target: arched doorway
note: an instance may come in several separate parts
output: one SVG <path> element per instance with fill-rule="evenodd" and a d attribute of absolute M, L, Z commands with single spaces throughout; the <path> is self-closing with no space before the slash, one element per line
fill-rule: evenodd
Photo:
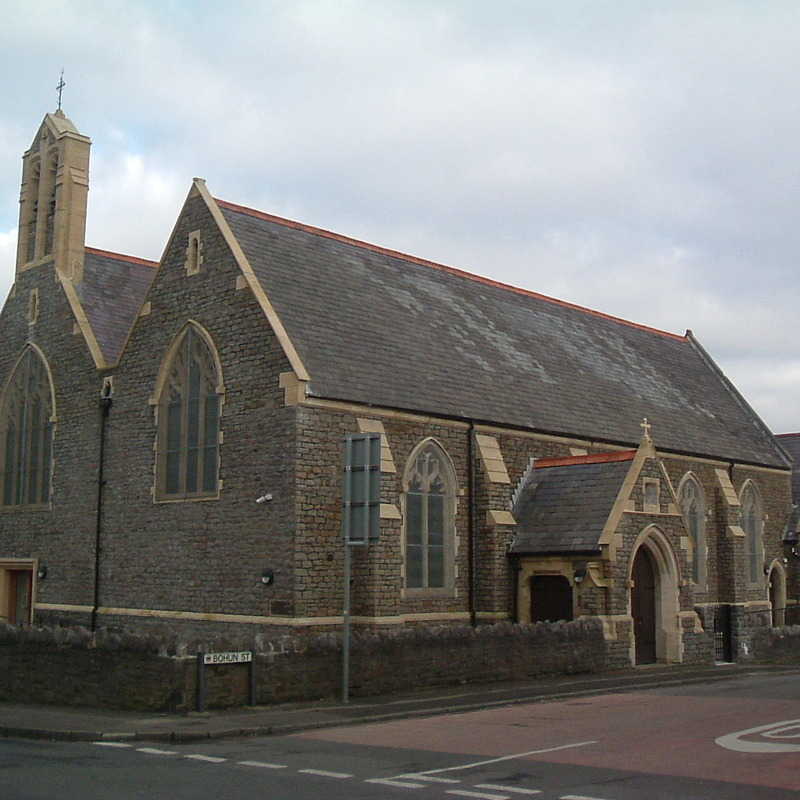
<path fill-rule="evenodd" d="M 631 614 L 633 618 L 635 646 L 635 664 L 653 663 L 657 660 L 656 639 L 656 574 L 653 560 L 646 547 L 639 547 L 632 567 L 631 606 Z"/>
<path fill-rule="evenodd" d="M 680 573 L 677 560 L 670 541 L 661 529 L 653 524 L 641 531 L 634 544 L 628 572 L 630 590 L 629 605 L 633 626 L 630 648 L 631 663 L 642 664 L 657 662 L 681 663 L 683 650 L 679 600 Z"/>
<path fill-rule="evenodd" d="M 769 573 L 769 599 L 771 610 L 771 623 L 772 627 L 782 627 L 785 623 L 786 593 L 786 579 L 784 571 L 781 565 L 777 562 L 773 562 L 772 568 Z"/>

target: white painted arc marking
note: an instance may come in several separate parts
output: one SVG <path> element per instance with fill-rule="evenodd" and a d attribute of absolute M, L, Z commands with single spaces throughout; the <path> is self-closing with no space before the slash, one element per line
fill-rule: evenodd
<path fill-rule="evenodd" d="M 156 755 L 176 755 L 178 751 L 173 751 L 163 750 L 155 748 L 141 747 L 143 748 L 137 748 L 137 752 Z"/>
<path fill-rule="evenodd" d="M 742 738 L 742 737 L 760 734 L 764 737 L 778 738 L 781 732 L 793 729 L 800 724 L 800 719 L 780 721 L 747 729 L 716 738 L 715 743 L 722 747 L 736 752 L 751 753 L 771 753 L 800 752 L 800 744 L 783 743 L 774 741 L 749 741 Z M 795 738 L 791 736 L 785 738 Z"/>
<path fill-rule="evenodd" d="M 184 757 L 191 759 L 205 762 L 214 763 L 222 763 L 228 760 L 227 758 L 219 757 L 208 756 L 200 754 L 191 754 Z"/>
<path fill-rule="evenodd" d="M 265 762 L 255 761 L 241 761 L 237 762 L 239 765 L 270 769 L 283 769 L 287 768 L 287 765 L 277 764 Z"/>
<path fill-rule="evenodd" d="M 297 771 L 300 773 L 332 778 L 343 779 L 352 778 L 353 774 L 335 772 L 323 770 L 309 769 L 302 769 Z"/>
<path fill-rule="evenodd" d="M 574 743 L 519 753 L 462 765 L 431 770 L 413 774 L 408 776 L 422 779 L 425 775 L 430 775 L 445 772 L 463 770 L 520 758 L 532 755 L 552 752 L 585 746 L 598 743 L 596 739 L 582 742 Z M 393 776 L 400 779 L 406 776 L 404 775 Z"/>
<path fill-rule="evenodd" d="M 529 795 L 542 794 L 541 790 L 520 788 L 521 787 L 511 787 L 503 785 L 487 783 L 482 784 L 477 784 L 475 788 L 503 791 L 518 794 Z"/>
<path fill-rule="evenodd" d="M 509 796 L 505 795 L 486 793 L 477 792 L 465 790 L 458 790 L 454 789 L 445 791 L 449 794 L 468 797 L 479 798 L 482 800 L 511 800 Z"/>
<path fill-rule="evenodd" d="M 412 789 L 424 788 L 426 784 L 417 783 L 409 781 L 403 781 L 388 779 L 368 779 L 364 782 L 371 783 L 392 786 L 392 787 Z"/>
<path fill-rule="evenodd" d="M 92 744 L 103 747 L 122 748 L 130 748 L 133 746 L 127 743 L 117 742 L 96 741 Z"/>

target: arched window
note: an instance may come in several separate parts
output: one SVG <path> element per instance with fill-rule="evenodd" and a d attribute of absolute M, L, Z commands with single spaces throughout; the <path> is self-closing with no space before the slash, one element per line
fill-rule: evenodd
<path fill-rule="evenodd" d="M 428 440 L 411 455 L 404 480 L 405 498 L 405 557 L 406 589 L 427 589 L 448 588 L 453 585 L 455 475 L 446 454 L 435 442 Z"/>
<path fill-rule="evenodd" d="M 165 499 L 183 499 L 214 496 L 218 493 L 218 466 L 219 432 L 221 398 L 219 392 L 221 380 L 214 356 L 205 336 L 191 323 L 184 330 L 171 350 L 158 403 L 158 434 L 159 440 L 157 466 L 159 496 Z"/>
<path fill-rule="evenodd" d="M 51 384 L 46 366 L 38 352 L 29 346 L 18 362 L 3 395 L 0 416 L 0 433 L 2 440 L 2 506 L 40 505 L 48 503 L 50 498 L 50 484 L 53 410 Z"/>
<path fill-rule="evenodd" d="M 752 482 L 747 482 L 742 493 L 741 504 L 742 527 L 746 536 L 746 553 L 749 579 L 751 583 L 757 583 L 761 578 L 761 563 L 763 556 L 762 534 L 763 530 L 763 517 L 761 500 L 758 491 Z"/>
<path fill-rule="evenodd" d="M 703 491 L 699 483 L 693 475 L 687 474 L 682 481 L 678 493 L 679 502 L 691 543 L 691 576 L 694 583 L 701 584 L 705 582 L 706 571 L 705 554 L 705 500 Z"/>

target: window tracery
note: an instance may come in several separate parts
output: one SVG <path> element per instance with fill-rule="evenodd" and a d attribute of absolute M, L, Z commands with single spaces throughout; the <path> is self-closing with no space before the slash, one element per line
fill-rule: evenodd
<path fill-rule="evenodd" d="M 49 376 L 45 364 L 33 348 L 28 347 L 16 366 L 4 393 L 0 422 L 3 445 L 2 454 L 2 502 L 3 506 L 41 505 L 49 502 L 52 440 L 52 394 Z"/>
<path fill-rule="evenodd" d="M 166 499 L 190 498 L 216 495 L 218 488 L 218 460 L 221 399 L 217 389 L 220 382 L 215 359 L 206 341 L 193 325 L 188 325 L 181 337 L 178 346 L 174 349 L 159 403 L 159 439 L 158 478 L 159 494 Z"/>
<path fill-rule="evenodd" d="M 448 588 L 453 582 L 454 528 L 453 512 L 455 492 L 455 478 L 445 452 L 433 441 L 427 441 L 410 460 L 405 479 L 405 544 L 406 588 L 411 589 Z"/>

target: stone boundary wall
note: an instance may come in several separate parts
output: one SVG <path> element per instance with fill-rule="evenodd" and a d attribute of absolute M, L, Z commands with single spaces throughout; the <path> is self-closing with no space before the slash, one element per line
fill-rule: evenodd
<path fill-rule="evenodd" d="M 160 711 L 188 711 L 194 709 L 196 686 L 196 651 L 215 652 L 234 649 L 222 642 L 177 642 L 154 636 L 118 634 L 102 630 L 93 634 L 84 628 L 20 628 L 0 624 L 0 701 Z M 584 619 L 568 623 L 500 624 L 473 627 L 467 626 L 410 627 L 372 631 L 354 631 L 351 642 L 351 695 L 360 696 L 440 686 L 524 679 L 542 675 L 588 673 L 615 667 L 598 620 Z M 257 704 L 336 697 L 341 687 L 341 636 L 337 633 L 299 634 L 266 640 L 257 635 L 248 649 L 239 642 L 236 648 L 254 650 Z M 243 706 L 247 698 L 248 666 L 238 664 L 206 667 L 207 707 Z"/>
<path fill-rule="evenodd" d="M 776 664 L 790 664 L 795 665 L 800 664 L 800 624 L 777 628 L 761 628 L 753 635 L 751 641 L 753 650 L 752 657 L 753 661 Z"/>

